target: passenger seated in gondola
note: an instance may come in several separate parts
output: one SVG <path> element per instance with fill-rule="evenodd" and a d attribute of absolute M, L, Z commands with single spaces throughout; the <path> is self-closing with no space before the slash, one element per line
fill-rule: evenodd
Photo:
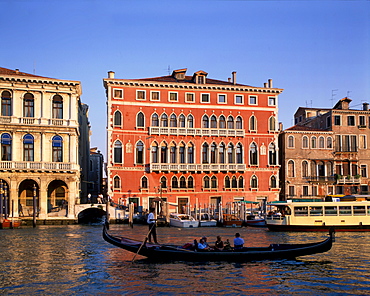
<path fill-rule="evenodd" d="M 221 236 L 217 236 L 217 239 L 215 243 L 214 249 L 218 251 L 222 251 L 224 248 L 224 244 L 221 238 Z"/>
<path fill-rule="evenodd" d="M 198 250 L 202 251 L 206 251 L 210 250 L 209 246 L 208 245 L 204 240 L 203 237 L 198 244 Z"/>
<path fill-rule="evenodd" d="M 242 249 L 244 245 L 244 240 L 240 237 L 240 233 L 236 233 L 235 235 L 234 242 L 234 250 Z"/>
<path fill-rule="evenodd" d="M 224 246 L 223 250 L 231 250 L 232 248 L 230 244 L 229 240 L 228 238 L 224 244 Z"/>

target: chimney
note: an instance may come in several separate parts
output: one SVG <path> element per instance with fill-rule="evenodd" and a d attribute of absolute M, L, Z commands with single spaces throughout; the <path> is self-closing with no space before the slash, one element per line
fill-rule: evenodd
<path fill-rule="evenodd" d="M 228 81 L 230 84 L 231 82 L 231 78 L 229 76 Z"/>
<path fill-rule="evenodd" d="M 267 83 L 264 83 L 264 88 L 267 88 Z"/>
<path fill-rule="evenodd" d="M 19 69 L 15 69 L 16 74 L 19 74 Z"/>
<path fill-rule="evenodd" d="M 369 103 L 365 103 L 367 102 L 363 103 L 363 111 L 368 111 L 369 109 Z"/>
<path fill-rule="evenodd" d="M 115 72 L 113 71 L 109 71 L 108 74 L 108 78 L 110 78 L 114 79 L 115 75 Z"/>
<path fill-rule="evenodd" d="M 236 71 L 233 71 L 232 74 L 232 82 L 235 86 L 236 84 Z"/>
<path fill-rule="evenodd" d="M 281 122 L 279 122 L 279 131 L 282 131 L 283 129 L 283 123 Z"/>
<path fill-rule="evenodd" d="M 272 88 L 273 87 L 272 83 L 272 79 L 268 79 L 268 88 Z"/>

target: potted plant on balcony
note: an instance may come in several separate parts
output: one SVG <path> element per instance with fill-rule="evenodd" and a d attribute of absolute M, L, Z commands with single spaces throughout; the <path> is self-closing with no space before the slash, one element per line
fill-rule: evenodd
<path fill-rule="evenodd" d="M 355 177 L 356 179 L 360 179 L 361 177 L 361 175 L 360 174 L 356 174 Z"/>

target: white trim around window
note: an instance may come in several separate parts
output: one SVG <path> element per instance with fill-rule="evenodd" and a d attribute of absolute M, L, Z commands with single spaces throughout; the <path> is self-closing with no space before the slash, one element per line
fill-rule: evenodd
<path fill-rule="evenodd" d="M 150 91 L 150 101 L 160 101 L 160 91 Z M 157 94 L 157 98 L 153 98 L 153 96 L 156 92 Z"/>
<path fill-rule="evenodd" d="M 277 106 L 277 97 L 275 96 L 269 96 L 268 99 L 268 106 Z M 272 104 L 270 103 L 270 99 L 272 102 L 272 99 L 274 103 Z"/>
<path fill-rule="evenodd" d="M 205 103 L 209 104 L 210 102 L 210 93 L 201 93 L 200 96 L 200 103 Z M 207 101 L 204 101 L 203 98 L 207 98 Z"/>
<path fill-rule="evenodd" d="M 171 102 L 178 102 L 178 92 L 176 92 L 170 91 L 168 94 L 168 101 Z"/>
<path fill-rule="evenodd" d="M 234 97 L 234 104 L 239 105 L 243 105 L 244 103 L 244 95 L 236 94 Z"/>
<path fill-rule="evenodd" d="M 113 98 L 119 99 L 123 99 L 124 90 L 119 88 L 113 88 Z"/>
<path fill-rule="evenodd" d="M 227 104 L 227 94 L 219 94 L 217 95 L 218 99 L 218 104 Z M 225 101 L 220 100 L 220 98 L 222 98 L 223 96 L 224 100 Z"/>
<path fill-rule="evenodd" d="M 190 103 L 195 103 L 195 93 L 191 93 L 187 92 L 185 94 L 185 102 Z M 192 100 L 188 100 L 188 97 L 192 97 Z"/>
<path fill-rule="evenodd" d="M 146 100 L 146 90 L 136 90 L 136 100 L 142 100 L 140 101 Z"/>
<path fill-rule="evenodd" d="M 256 95 L 249 95 L 248 98 L 248 104 L 251 105 L 258 105 L 258 96 Z"/>

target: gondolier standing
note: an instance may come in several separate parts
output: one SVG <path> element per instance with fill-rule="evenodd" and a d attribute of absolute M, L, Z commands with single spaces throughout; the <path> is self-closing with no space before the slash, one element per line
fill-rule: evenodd
<path fill-rule="evenodd" d="M 150 212 L 147 219 L 147 222 L 149 226 L 149 228 L 148 239 L 150 244 L 152 240 L 151 239 L 153 236 L 154 243 L 158 244 L 157 240 L 156 227 L 155 210 L 155 208 L 150 208 Z"/>

